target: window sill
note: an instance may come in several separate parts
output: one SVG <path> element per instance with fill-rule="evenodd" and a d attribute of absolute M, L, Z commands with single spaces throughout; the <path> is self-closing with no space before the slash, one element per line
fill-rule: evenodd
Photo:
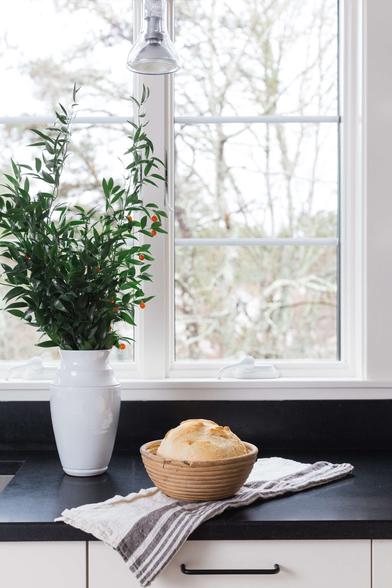
<path fill-rule="evenodd" d="M 392 382 L 383 382 L 355 379 L 337 379 L 283 378 L 272 380 L 249 380 L 183 379 L 148 380 L 121 380 L 122 400 L 144 400 L 148 401 L 167 400 L 241 400 L 245 401 L 258 400 L 337 400 L 360 399 L 392 399 Z M 48 381 L 24 381 L 20 380 L 8 381 L 2 380 L 0 384 L 0 400 L 5 401 L 50 400 L 50 385 Z"/>

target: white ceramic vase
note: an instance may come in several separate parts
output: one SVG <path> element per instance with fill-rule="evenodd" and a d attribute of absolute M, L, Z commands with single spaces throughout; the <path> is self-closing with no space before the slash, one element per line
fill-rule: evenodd
<path fill-rule="evenodd" d="M 92 476 L 104 473 L 107 469 L 112 454 L 117 428 L 121 402 L 119 385 L 109 364 L 110 349 L 96 351 L 61 351 L 61 364 L 51 388 L 50 408 L 56 443 L 62 466 L 66 473 L 73 476 Z"/>

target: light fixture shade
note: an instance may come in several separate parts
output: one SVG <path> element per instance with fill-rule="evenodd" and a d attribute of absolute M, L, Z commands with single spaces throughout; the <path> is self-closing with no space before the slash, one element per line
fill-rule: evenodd
<path fill-rule="evenodd" d="M 129 55 L 127 64 L 130 70 L 138 74 L 156 75 L 173 73 L 179 69 L 179 61 L 173 44 L 167 31 L 167 11 L 166 0 L 145 0 L 144 5 L 145 11 L 144 21 L 145 23 L 137 41 L 131 50 Z"/>

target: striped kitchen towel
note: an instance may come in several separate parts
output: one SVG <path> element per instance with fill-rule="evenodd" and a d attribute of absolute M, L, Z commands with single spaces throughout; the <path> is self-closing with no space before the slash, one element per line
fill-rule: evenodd
<path fill-rule="evenodd" d="M 204 502 L 187 502 L 169 498 L 156 488 L 144 489 L 126 496 L 116 496 L 104 502 L 65 510 L 56 521 L 62 521 L 93 535 L 115 549 L 122 557 L 131 571 L 136 575 L 142 586 L 148 586 L 171 560 L 194 530 L 203 522 L 221 513 L 227 509 L 245 506 L 259 499 L 268 499 L 318 486 L 341 478 L 352 472 L 353 466 L 349 464 L 333 464 L 326 462 L 307 464 L 279 458 L 258 459 L 246 483 L 235 496 L 224 500 Z"/>

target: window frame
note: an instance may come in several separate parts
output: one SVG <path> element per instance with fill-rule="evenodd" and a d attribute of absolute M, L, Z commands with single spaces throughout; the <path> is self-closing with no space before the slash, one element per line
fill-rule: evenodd
<path fill-rule="evenodd" d="M 300 381 L 322 382 L 326 380 L 365 380 L 367 373 L 366 368 L 370 342 L 365 343 L 367 304 L 365 281 L 365 264 L 371 243 L 365 239 L 364 192 L 366 181 L 363 159 L 365 152 L 364 98 L 363 35 L 363 11 L 366 7 L 366 0 L 346 0 L 340 3 L 341 48 L 340 79 L 342 91 L 341 135 L 342 181 L 341 190 L 344 194 L 341 218 L 341 361 L 268 360 L 277 367 L 283 379 L 261 383 L 262 388 L 283 386 L 293 380 L 295 388 Z M 147 290 L 155 295 L 146 312 L 140 313 L 137 321 L 135 362 L 116 363 L 116 372 L 122 381 L 158 380 L 185 383 L 197 379 L 203 387 L 211 384 L 217 373 L 229 361 L 174 361 L 174 216 L 170 213 L 167 225 L 168 236 L 151 243 L 154 257 L 154 280 Z M 154 190 L 154 202 L 174 208 L 174 86 L 172 76 L 137 76 L 134 87 L 136 92 L 145 84 L 150 87 L 151 95 L 147 108 L 147 116 L 150 121 L 150 131 L 158 156 L 166 160 L 168 175 L 167 189 Z M 134 0 L 134 30 L 139 31 L 142 20 L 141 0 Z M 169 31 L 174 32 L 174 0 L 168 0 Z M 5 373 L 20 362 L 1 362 L 0 375 Z M 32 392 L 40 387 L 38 383 L 31 380 L 24 383 L 24 388 L 31 386 Z M 256 382 L 242 382 L 241 387 L 255 388 Z M 47 375 L 54 370 L 54 363 L 42 375 L 42 379 L 48 379 Z M 124 122 L 120 117 L 112 117 L 111 122 Z M 214 384 L 225 390 L 225 385 L 215 380 Z M 103 120 L 96 116 L 96 123 Z"/>
<path fill-rule="evenodd" d="M 362 191 L 361 172 L 362 148 L 361 132 L 362 103 L 359 99 L 361 84 L 361 2 L 358 0 L 339 2 L 340 41 L 339 71 L 341 95 L 341 111 L 338 115 L 341 127 L 341 146 L 340 153 L 341 177 L 340 242 L 340 297 L 341 360 L 268 360 L 260 363 L 271 363 L 277 367 L 281 376 L 287 378 L 364 378 L 362 344 L 363 338 L 363 299 L 361 293 L 363 254 L 361 244 L 361 231 Z M 175 360 L 174 266 L 174 216 L 170 213 L 168 224 L 169 234 L 165 246 L 165 257 L 158 260 L 165 265 L 165 280 L 160 267 L 159 274 L 153 285 L 156 299 L 148 312 L 155 327 L 155 320 L 161 317 L 164 336 L 153 342 L 156 332 L 149 332 L 150 321 L 145 321 L 142 327 L 143 333 L 139 333 L 147 343 L 146 353 L 153 359 L 154 367 L 143 366 L 142 373 L 144 378 L 215 378 L 220 369 L 231 361 L 183 361 Z M 170 75 L 163 79 L 154 79 L 149 108 L 150 128 L 155 140 L 159 142 L 159 134 L 165 132 L 166 158 L 168 169 L 168 189 L 167 198 L 170 208 L 174 210 L 174 126 L 176 121 L 193 120 L 199 122 L 205 117 L 174 117 L 174 82 Z M 271 122 L 285 118 L 287 123 L 296 120 L 336 120 L 337 117 L 272 117 L 254 117 Z M 169 30 L 174 32 L 174 10 L 175 0 L 168 0 Z M 164 121 L 159 130 L 159 120 L 155 120 L 158 110 Z M 151 76 L 146 76 L 139 81 L 151 85 Z M 219 122 L 224 122 L 229 117 L 223 117 Z"/>

